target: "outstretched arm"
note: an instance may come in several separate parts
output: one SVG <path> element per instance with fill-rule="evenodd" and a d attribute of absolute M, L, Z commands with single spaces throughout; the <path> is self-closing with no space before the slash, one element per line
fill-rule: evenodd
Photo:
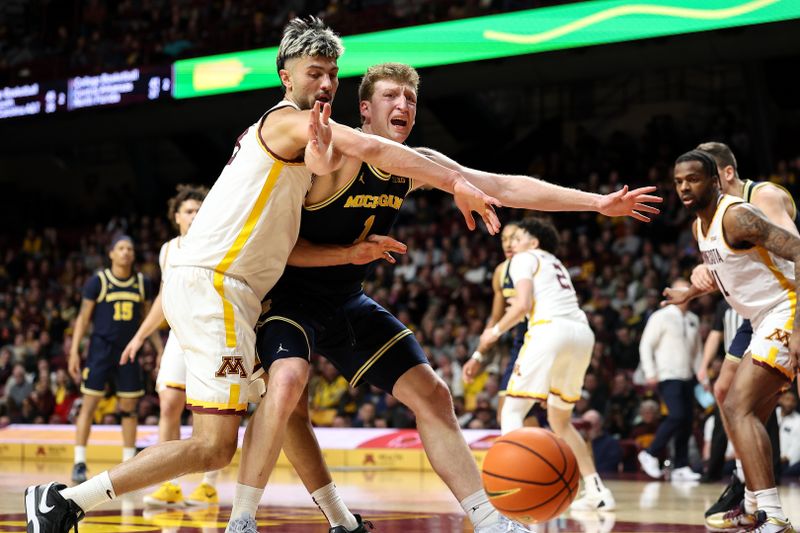
<path fill-rule="evenodd" d="M 471 183 L 491 195 L 499 199 L 505 206 L 546 211 L 596 211 L 607 216 L 628 216 L 647 223 L 651 219 L 644 213 L 659 214 L 659 209 L 646 204 L 663 202 L 662 198 L 650 194 L 657 189 L 653 186 L 629 190 L 626 186 L 613 193 L 602 195 L 564 187 L 528 176 L 518 175 L 505 175 L 481 171 L 465 167 L 441 153 L 429 148 L 417 148 L 416 150 L 442 165 L 459 172 Z"/>
<path fill-rule="evenodd" d="M 349 245 L 330 245 L 316 244 L 301 238 L 297 242 L 290 255 L 287 264 L 291 266 L 302 267 L 323 267 L 349 264 L 360 265 L 367 264 L 377 260 L 383 259 L 391 263 L 397 262 L 391 253 L 405 254 L 407 250 L 406 245 L 390 237 L 381 235 L 370 235 L 365 240 Z"/>
<path fill-rule="evenodd" d="M 486 194 L 469 182 L 458 172 L 437 163 L 407 147 L 384 138 L 364 133 L 329 120 L 329 104 L 325 104 L 321 112 L 317 101 L 309 117 L 309 143 L 306 149 L 306 165 L 317 175 L 326 174 L 342 165 L 343 161 L 336 153 L 366 162 L 393 174 L 414 179 L 453 194 L 456 204 L 461 211 L 470 230 L 476 227 L 472 212 L 479 213 L 491 234 L 496 234 L 501 226 L 493 207 L 502 205 L 498 200 Z"/>
<path fill-rule="evenodd" d="M 795 284 L 786 279 L 786 283 L 792 285 L 784 288 L 796 291 L 796 283 L 800 278 L 800 237 L 773 223 L 767 218 L 761 210 L 750 204 L 742 203 L 731 206 L 725 213 L 723 220 L 723 229 L 726 240 L 734 246 L 740 246 L 753 245 L 758 246 L 782 258 L 794 262 Z M 789 343 L 790 361 L 790 371 L 797 371 L 799 367 L 800 355 L 800 313 L 796 313 L 792 332 Z"/>

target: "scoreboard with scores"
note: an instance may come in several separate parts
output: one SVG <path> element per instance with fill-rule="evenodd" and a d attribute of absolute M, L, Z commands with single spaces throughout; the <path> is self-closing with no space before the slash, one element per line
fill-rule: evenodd
<path fill-rule="evenodd" d="M 74 77 L 69 79 L 27 84 L 0 88 L 0 119 L 47 114 L 82 109 L 122 105 L 171 98 L 173 81 L 171 65 L 128 69 Z"/>

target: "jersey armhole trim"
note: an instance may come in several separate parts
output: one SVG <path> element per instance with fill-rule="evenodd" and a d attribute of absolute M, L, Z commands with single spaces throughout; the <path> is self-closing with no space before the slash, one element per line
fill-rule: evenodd
<path fill-rule="evenodd" d="M 272 112 L 276 110 L 292 106 L 283 106 L 279 107 L 275 107 L 266 112 L 258 122 L 255 129 L 256 138 L 259 145 L 268 156 L 275 161 L 290 166 L 305 166 L 304 159 L 303 157 L 293 160 L 288 160 L 279 156 L 270 149 L 267 144 L 261 133 L 261 129 L 268 115 Z"/>
<path fill-rule="evenodd" d="M 108 283 L 102 270 L 99 270 L 97 273 L 98 278 L 100 279 L 101 285 L 101 289 L 99 294 L 96 300 L 98 303 L 103 301 L 107 293 Z"/>
<path fill-rule="evenodd" d="M 360 175 L 362 175 L 361 168 L 359 170 L 342 188 L 335 192 L 329 197 L 319 202 L 306 206 L 304 205 L 303 209 L 309 211 L 319 210 L 329 205 L 338 199 L 353 185 Z"/>

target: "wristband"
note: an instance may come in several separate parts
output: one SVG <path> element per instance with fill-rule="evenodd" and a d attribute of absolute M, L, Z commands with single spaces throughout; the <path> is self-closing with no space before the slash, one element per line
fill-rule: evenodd
<path fill-rule="evenodd" d="M 491 332 L 491 333 L 497 337 L 499 337 L 503 334 L 502 333 L 499 328 L 496 324 L 492 327 Z"/>
<path fill-rule="evenodd" d="M 480 351 L 476 350 L 472 355 L 470 359 L 473 360 L 477 361 L 478 363 L 482 363 L 484 359 L 483 355 Z"/>

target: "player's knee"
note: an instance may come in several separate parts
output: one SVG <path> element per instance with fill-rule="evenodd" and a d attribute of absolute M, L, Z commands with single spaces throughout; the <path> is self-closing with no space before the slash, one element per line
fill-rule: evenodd
<path fill-rule="evenodd" d="M 713 393 L 718 405 L 722 406 L 726 399 L 728 392 L 729 388 L 729 384 L 719 380 L 714 384 Z"/>
<path fill-rule="evenodd" d="M 168 398 L 160 402 L 160 414 L 162 418 L 171 421 L 179 420 L 184 408 L 185 404 L 174 398 Z"/>
<path fill-rule="evenodd" d="M 192 437 L 193 447 L 191 455 L 197 458 L 196 470 L 201 471 L 210 471 L 220 469 L 226 467 L 231 461 L 236 450 L 237 446 L 236 439 L 210 438 L 198 438 Z"/>

